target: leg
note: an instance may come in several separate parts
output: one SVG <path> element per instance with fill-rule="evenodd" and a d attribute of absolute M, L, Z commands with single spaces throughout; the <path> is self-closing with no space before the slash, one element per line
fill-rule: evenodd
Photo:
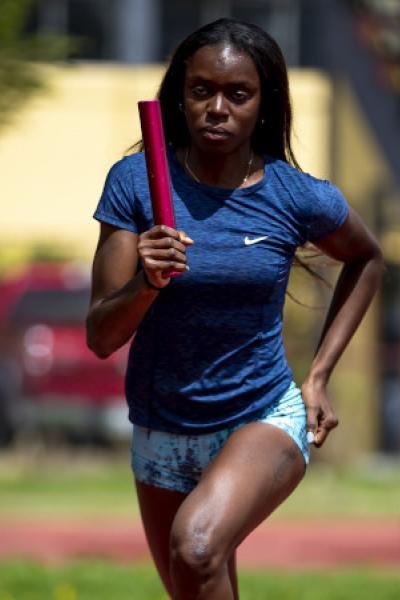
<path fill-rule="evenodd" d="M 233 600 L 239 600 L 238 578 L 237 576 L 236 553 L 236 549 L 235 549 L 228 561 L 228 574 L 232 590 L 233 595 L 232 596 Z"/>
<path fill-rule="evenodd" d="M 172 596 L 172 585 L 170 579 L 169 569 L 170 561 L 170 534 L 172 523 L 180 506 L 187 496 L 187 494 L 156 487 L 142 483 L 136 480 L 136 484 L 137 492 L 143 525 L 150 550 L 158 572 L 163 583 L 168 593 Z M 235 600 L 239 598 L 238 591 L 235 554 L 234 552 L 229 561 L 228 568 L 230 580 Z"/>
<path fill-rule="evenodd" d="M 173 490 L 165 489 L 142 483 L 136 480 L 136 485 L 138 498 L 142 520 L 148 544 L 156 567 L 162 581 L 168 593 L 172 596 L 172 587 L 170 579 L 169 570 L 170 555 L 169 546 L 170 534 L 172 523 L 179 508 L 187 495 Z"/>
<path fill-rule="evenodd" d="M 205 471 L 198 485 L 181 505 L 173 522 L 171 536 L 171 576 L 174 592 L 173 600 L 234 600 L 228 573 L 228 562 L 236 548 L 251 531 L 260 523 L 291 493 L 303 477 L 305 466 L 303 457 L 298 447 L 285 431 L 264 423 L 252 423 L 242 427 L 232 434 L 216 458 Z"/>

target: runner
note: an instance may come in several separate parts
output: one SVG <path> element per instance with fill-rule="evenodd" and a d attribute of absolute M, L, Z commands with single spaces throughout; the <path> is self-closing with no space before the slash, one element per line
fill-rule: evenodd
<path fill-rule="evenodd" d="M 151 552 L 166 589 L 174 600 L 238 599 L 235 551 L 240 542 L 293 491 L 303 477 L 309 458 L 307 431 L 312 433 L 319 448 L 337 422 L 326 388 L 331 372 L 359 324 L 379 284 L 383 259 L 377 242 L 335 186 L 300 171 L 290 146 L 291 112 L 286 65 L 277 43 L 258 26 L 223 18 L 196 31 L 181 43 L 171 60 L 159 90 L 169 156 L 177 229 L 153 225 L 144 156 L 140 151 L 113 165 L 94 217 L 101 222 L 101 233 L 93 264 L 93 294 L 88 320 L 88 344 L 99 357 L 106 357 L 135 335 L 126 372 L 126 391 L 133 431 L 132 461 L 143 522 Z M 296 248 L 311 240 L 322 252 L 343 263 L 320 342 L 307 377 L 298 389 L 286 360 L 282 343 L 282 313 L 288 277 Z M 163 274 L 169 268 L 183 273 L 177 277 L 164 279 Z"/>

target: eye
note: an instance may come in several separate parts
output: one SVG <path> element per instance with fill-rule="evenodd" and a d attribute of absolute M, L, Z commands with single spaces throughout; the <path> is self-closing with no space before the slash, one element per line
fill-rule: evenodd
<path fill-rule="evenodd" d="M 236 89 L 231 92 L 231 97 L 234 102 L 239 103 L 245 102 L 249 97 L 249 95 L 245 90 L 241 89 Z"/>
<path fill-rule="evenodd" d="M 204 98 L 208 96 L 209 94 L 209 89 L 204 85 L 197 85 L 192 88 L 192 93 L 195 97 L 200 98 Z"/>

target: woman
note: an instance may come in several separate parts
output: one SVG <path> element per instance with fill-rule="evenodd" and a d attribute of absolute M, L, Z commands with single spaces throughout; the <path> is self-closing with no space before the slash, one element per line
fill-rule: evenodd
<path fill-rule="evenodd" d="M 168 593 L 175 599 L 238 599 L 234 549 L 288 496 L 302 479 L 309 456 L 307 432 L 312 432 L 318 448 L 338 422 L 325 389 L 331 372 L 360 322 L 378 286 L 382 269 L 382 256 L 376 240 L 333 185 L 299 171 L 290 146 L 291 113 L 286 67 L 280 49 L 271 37 L 256 26 L 224 18 L 206 26 L 189 36 L 176 50 L 159 90 L 169 154 L 177 227 L 153 226 L 143 153 L 126 157 L 111 169 L 95 216 L 102 225 L 93 267 L 93 295 L 88 320 L 88 344 L 99 357 L 106 357 L 134 336 L 126 376 L 126 393 L 134 426 L 132 460 L 143 523 L 155 563 Z M 317 352 L 300 391 L 295 385 L 285 358 L 281 339 L 282 311 L 289 270 L 297 246 L 311 240 L 322 252 L 344 263 Z M 170 279 L 162 274 L 170 268 L 183 274 Z"/>

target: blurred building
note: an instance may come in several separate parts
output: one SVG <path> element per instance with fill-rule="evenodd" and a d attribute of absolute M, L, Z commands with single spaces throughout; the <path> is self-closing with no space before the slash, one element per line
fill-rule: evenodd
<path fill-rule="evenodd" d="M 179 42 L 188 34 L 203 24 L 223 16 L 231 17 L 255 22 L 266 29 L 279 40 L 290 65 L 298 65 L 300 60 L 300 28 L 301 0 L 120 0 L 42 0 L 33 11 L 29 28 L 34 31 L 73 35 L 81 38 L 82 42 L 80 49 L 73 53 L 74 58 L 86 60 L 104 60 L 116 62 L 139 64 L 164 61 Z"/>
<path fill-rule="evenodd" d="M 139 136 L 136 101 L 154 96 L 163 71 L 163 64 L 180 40 L 200 25 L 225 15 L 257 23 L 277 39 L 288 61 L 295 116 L 295 151 L 304 170 L 333 180 L 379 236 L 387 258 L 387 273 L 379 302 L 375 304 L 341 362 L 332 386 L 342 424 L 324 453 L 336 460 L 377 449 L 400 453 L 400 156 L 400 0 L 190 0 L 43 0 L 34 7 L 26 31 L 74 35 L 78 46 L 66 57 L 67 65 L 48 69 L 49 95 L 38 97 L 21 116 L 15 126 L 0 137 L 0 165 L 7 202 L 0 227 L 2 239 L 24 243 L 35 239 L 64 240 L 79 254 L 88 257 L 93 250 L 98 227 L 90 220 L 108 168 Z M 305 345 L 306 331 L 298 327 L 298 341 L 292 333 L 290 353 Z M 304 310 L 301 320 L 309 326 L 315 316 Z M 295 309 L 288 307 L 289 321 Z M 23 160 L 23 177 L 18 171 Z M 300 363 L 298 374 L 304 374 Z"/>

